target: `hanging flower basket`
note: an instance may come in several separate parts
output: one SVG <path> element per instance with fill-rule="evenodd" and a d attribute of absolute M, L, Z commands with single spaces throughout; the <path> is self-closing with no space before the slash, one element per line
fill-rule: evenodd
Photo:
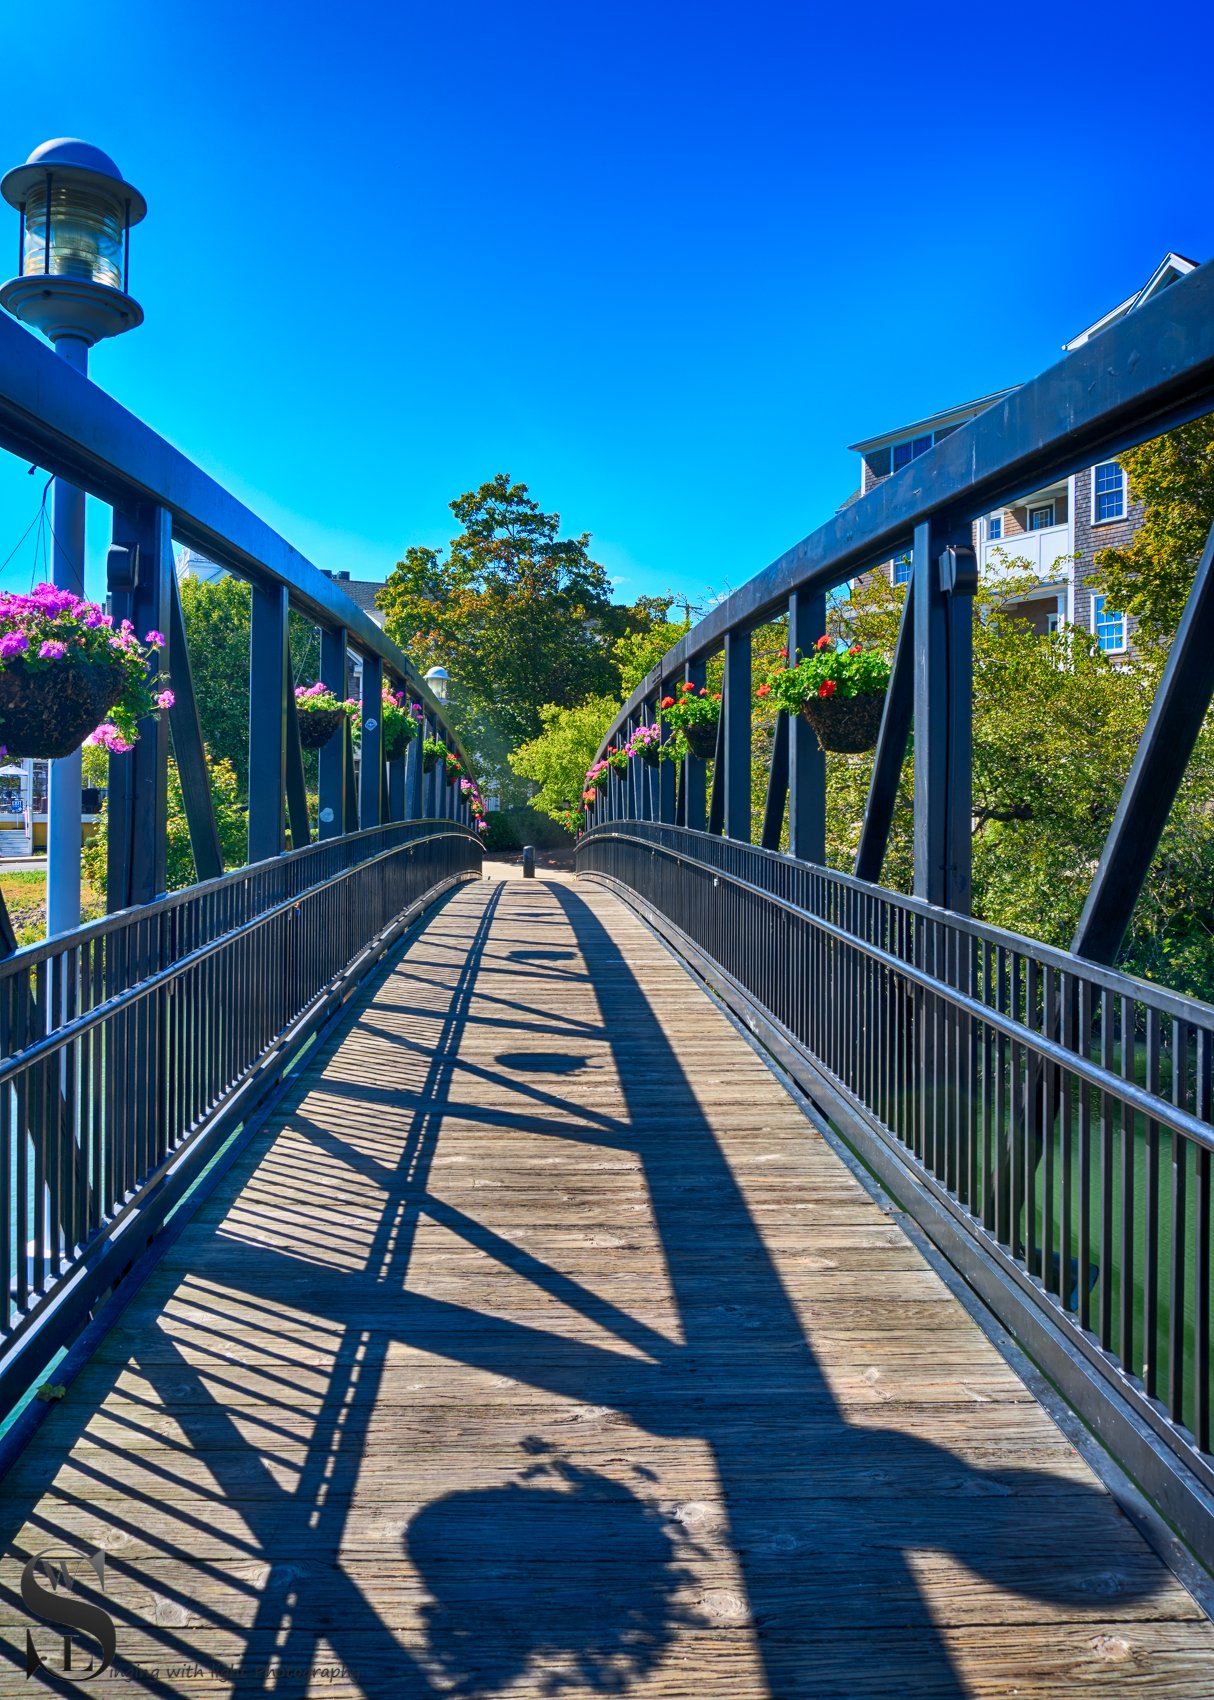
<path fill-rule="evenodd" d="M 297 713 L 300 741 L 304 749 L 320 749 L 328 742 L 346 717 L 345 709 L 308 709 L 297 704 Z"/>
<path fill-rule="evenodd" d="M 837 695 L 807 699 L 802 705 L 802 715 L 814 729 L 823 752 L 854 754 L 872 750 L 877 744 L 885 700 L 884 695 L 866 694 L 848 698 Z"/>
<path fill-rule="evenodd" d="M 310 686 L 296 686 L 295 691 L 297 718 L 301 746 L 306 749 L 317 750 L 327 744 L 344 720 L 357 713 L 359 705 L 355 699 L 339 700 L 331 689 L 318 681 Z"/>
<path fill-rule="evenodd" d="M 721 702 L 720 693 L 710 694 L 705 686 L 697 692 L 691 682 L 683 681 L 673 694 L 662 698 L 660 707 L 664 723 L 683 737 L 688 750 L 696 759 L 707 760 L 715 757 Z"/>
<path fill-rule="evenodd" d="M 0 738 L 10 759 L 59 759 L 73 754 L 96 727 L 104 722 L 123 694 L 126 684 L 126 672 L 121 663 L 105 661 L 69 661 L 65 658 L 52 666 L 36 669 L 18 659 L 10 661 L 0 673 Z"/>
<path fill-rule="evenodd" d="M 813 728 L 823 752 L 854 754 L 873 749 L 877 744 L 891 667 L 884 655 L 856 644 L 846 649 L 825 633 L 808 656 L 798 656 L 791 665 L 778 665 L 756 691 L 757 697 L 791 714 L 800 713 Z"/>
<path fill-rule="evenodd" d="M 438 739 L 428 738 L 423 741 L 423 771 L 430 774 L 441 761 L 445 763 L 448 753 L 445 744 Z"/>
<path fill-rule="evenodd" d="M 661 759 L 661 730 L 659 725 L 655 724 L 651 726 L 642 726 L 637 729 L 628 747 L 631 755 L 636 757 L 649 766 L 657 766 Z"/>
<path fill-rule="evenodd" d="M 75 752 L 87 738 L 117 754 L 130 750 L 138 738 L 139 722 L 173 705 L 172 691 L 154 691 L 149 669 L 165 638 L 152 631 L 140 642 L 129 619 L 117 624 L 101 608 L 51 584 L 40 584 L 27 594 L 0 593 L 0 745 L 12 759 L 61 759 Z"/>
<path fill-rule="evenodd" d="M 717 725 L 693 724 L 683 728 L 683 734 L 692 755 L 701 760 L 713 759 L 716 753 L 717 737 Z"/>

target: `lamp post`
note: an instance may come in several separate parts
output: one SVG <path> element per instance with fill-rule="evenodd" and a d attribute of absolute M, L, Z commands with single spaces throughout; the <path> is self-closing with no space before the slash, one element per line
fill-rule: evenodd
<path fill-rule="evenodd" d="M 448 671 L 439 665 L 428 670 L 424 677 L 427 685 L 438 702 L 447 703 L 450 685 L 450 677 Z"/>
<path fill-rule="evenodd" d="M 144 313 L 128 292 L 129 230 L 146 216 L 145 198 L 123 179 L 115 163 L 103 151 L 79 139 L 63 138 L 44 143 L 0 181 L 0 193 L 20 214 L 19 274 L 0 287 L 0 306 L 49 338 L 57 353 L 83 376 L 87 376 L 88 350 L 96 342 L 140 325 Z M 48 935 L 75 928 L 80 924 L 81 752 L 51 763 L 48 781 Z M 58 477 L 53 488 L 53 581 L 57 587 L 84 595 L 85 493 Z"/>

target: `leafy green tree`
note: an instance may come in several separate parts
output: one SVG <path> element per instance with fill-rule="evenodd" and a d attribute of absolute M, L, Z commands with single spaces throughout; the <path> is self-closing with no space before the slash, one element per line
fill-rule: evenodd
<path fill-rule="evenodd" d="M 1126 611 L 1140 622 L 1135 641 L 1167 645 L 1179 622 L 1198 561 L 1214 519 L 1214 418 L 1213 414 L 1122 454 L 1120 460 L 1127 476 L 1131 497 L 1145 503 L 1144 518 L 1128 546 L 1099 551 L 1094 561 L 1098 572 L 1089 582 L 1106 592 L 1109 606 Z"/>
<path fill-rule="evenodd" d="M 442 664 L 452 677 L 451 715 L 484 772 L 509 780 L 508 751 L 540 735 L 540 705 L 572 706 L 590 696 L 615 692 L 618 674 L 611 647 L 630 629 L 641 631 L 666 615 L 669 600 L 647 598 L 630 609 L 613 603 L 608 575 L 589 555 L 589 534 L 561 538 L 559 513 L 545 513 L 523 485 L 502 473 L 449 504 L 462 529 L 446 551 L 417 546 L 408 549 L 377 597 L 389 633 L 422 671 Z"/>
<path fill-rule="evenodd" d="M 205 743 L 217 756 L 230 762 L 243 796 L 247 789 L 249 710 L 248 693 L 250 644 L 251 596 L 249 584 L 228 575 L 212 581 L 187 576 L 179 582 L 193 684 Z"/>
<path fill-rule="evenodd" d="M 642 598 L 631 613 L 634 619 L 638 613 L 642 616 L 641 623 L 629 627 L 612 645 L 612 657 L 619 671 L 621 696 L 626 699 L 671 648 L 690 630 L 693 613 L 699 613 L 688 606 L 684 619 L 672 621 L 666 617 L 674 601 L 673 595 L 660 598 Z"/>
<path fill-rule="evenodd" d="M 542 730 L 536 738 L 529 740 L 511 752 L 509 759 L 515 773 L 539 786 L 531 805 L 556 820 L 566 808 L 577 805 L 584 788 L 584 775 L 619 705 L 615 695 L 591 697 L 569 709 L 549 702 L 538 709 Z"/>
<path fill-rule="evenodd" d="M 226 759 L 209 760 L 212 797 L 225 867 L 229 869 L 241 867 L 247 859 L 247 809 L 233 763 Z M 178 771 L 175 761 L 169 761 L 168 776 L 166 877 L 168 890 L 178 890 L 196 882 L 196 877 Z M 103 809 L 96 833 L 82 849 L 82 867 L 89 884 L 99 892 L 104 892 L 106 884 L 108 829 L 108 811 Z M 93 782 L 105 783 L 103 778 Z"/>

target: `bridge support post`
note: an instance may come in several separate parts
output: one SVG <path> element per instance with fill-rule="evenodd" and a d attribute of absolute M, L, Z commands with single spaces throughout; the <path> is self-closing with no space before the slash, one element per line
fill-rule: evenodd
<path fill-rule="evenodd" d="M 908 586 L 898 633 L 854 870 L 856 877 L 874 884 L 879 881 L 891 827 L 913 713 L 915 661 L 914 651 L 915 607 L 913 584 Z"/>
<path fill-rule="evenodd" d="M 681 790 L 685 799 L 680 809 L 681 823 L 690 830 L 701 832 L 705 831 L 707 794 L 706 767 L 702 761 L 688 755 L 682 765 Z M 697 692 L 706 684 L 707 667 L 704 660 L 700 659 L 687 664 L 686 678 Z"/>
<path fill-rule="evenodd" d="M 1072 946 L 1073 953 L 1110 966 L 1114 964 L 1201 729 L 1214 687 L 1210 658 L 1214 650 L 1214 533 L 1211 529 L 1144 729 L 1101 855 Z"/>
<path fill-rule="evenodd" d="M 200 881 L 220 876 L 224 869 L 200 719 L 194 690 L 178 581 L 171 569 L 168 578 L 169 599 L 168 624 L 164 629 L 168 639 L 168 671 L 175 700 L 169 714 L 173 753 L 177 768 L 196 875 Z"/>
<path fill-rule="evenodd" d="M 166 889 L 166 838 L 169 723 L 167 714 L 141 721 L 138 743 L 130 754 L 110 755 L 108 777 L 107 909 L 112 912 L 150 901 Z M 107 562 L 107 580 L 115 623 L 129 618 L 140 638 L 150 629 L 172 634 L 171 603 L 173 566 L 170 514 L 166 509 L 148 504 L 127 510 L 114 509 L 112 543 Z M 162 662 L 167 672 L 172 665 L 171 651 Z"/>
<path fill-rule="evenodd" d="M 825 758 L 811 726 L 802 715 L 788 715 L 788 782 L 789 854 L 799 859 L 820 864 L 825 862 Z M 789 598 L 788 635 L 789 665 L 795 664 L 798 650 L 808 655 L 826 627 L 826 596 L 795 591 Z"/>
<path fill-rule="evenodd" d="M 751 771 L 752 719 L 751 665 L 752 645 L 750 632 L 731 631 L 726 633 L 724 647 L 724 681 L 722 711 L 724 724 L 723 764 L 724 768 L 724 836 L 747 843 L 751 841 L 752 822 Z"/>
<path fill-rule="evenodd" d="M 286 585 L 253 583 L 251 597 L 248 855 L 251 863 L 279 855 L 283 851 L 285 820 L 286 746 L 286 694 L 288 675 L 288 593 Z"/>
<path fill-rule="evenodd" d="M 439 772 L 440 764 L 424 775 L 423 792 L 423 817 L 432 820 L 437 814 L 438 785 L 440 781 Z M 422 738 L 433 738 L 438 736 L 438 727 L 431 713 L 427 711 L 422 724 Z"/>
<path fill-rule="evenodd" d="M 677 801 L 676 788 L 678 775 L 675 762 L 663 759 L 657 770 L 658 819 L 665 824 L 675 824 L 677 817 Z M 673 682 L 664 678 L 661 683 L 658 695 L 659 702 L 666 697 L 674 695 Z M 662 743 L 664 748 L 669 742 L 671 735 L 668 726 L 663 726 Z"/>
<path fill-rule="evenodd" d="M 288 662 L 284 693 L 286 712 L 286 798 L 292 850 L 304 847 L 311 841 L 311 827 L 309 818 L 303 758 L 294 690 L 293 670 L 288 651 Z"/>
<path fill-rule="evenodd" d="M 968 914 L 971 901 L 972 736 L 972 598 L 977 585 L 971 526 L 933 519 L 916 526 L 911 595 L 914 602 L 915 663 L 914 678 L 914 895 L 942 907 Z"/>
<path fill-rule="evenodd" d="M 405 818 L 415 820 L 421 818 L 423 809 L 423 754 L 422 745 L 425 734 L 424 717 L 416 734 L 407 744 L 405 779 Z"/>
<path fill-rule="evenodd" d="M 345 735 L 329 740 L 318 753 L 319 837 L 324 840 L 341 835 L 344 829 L 346 806 Z M 343 627 L 335 630 L 322 629 L 320 644 L 320 680 L 341 702 L 346 699 L 348 688 L 347 630 Z"/>
<path fill-rule="evenodd" d="M 381 820 L 382 758 L 382 701 L 383 663 L 379 656 L 365 655 L 363 659 L 361 693 L 361 740 L 359 818 L 361 829 L 379 825 Z"/>

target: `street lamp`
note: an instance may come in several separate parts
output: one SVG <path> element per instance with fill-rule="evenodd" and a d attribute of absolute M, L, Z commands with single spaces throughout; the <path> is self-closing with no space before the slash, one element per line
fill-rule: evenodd
<path fill-rule="evenodd" d="M 448 699 L 450 683 L 450 677 L 448 671 L 439 665 L 428 670 L 424 677 L 427 685 L 438 702 L 445 703 Z"/>
<path fill-rule="evenodd" d="M 0 306 L 48 338 L 58 353 L 83 376 L 87 375 L 88 349 L 96 342 L 140 325 L 143 311 L 128 292 L 129 230 L 147 214 L 145 198 L 123 179 L 114 161 L 99 149 L 78 139 L 60 138 L 38 146 L 25 162 L 0 178 L 0 195 L 20 213 L 19 274 L 0 287 Z M 73 929 L 80 923 L 81 753 L 50 763 L 48 807 L 48 934 Z M 53 581 L 57 587 L 84 595 L 85 493 L 57 477 L 53 489 Z"/>

